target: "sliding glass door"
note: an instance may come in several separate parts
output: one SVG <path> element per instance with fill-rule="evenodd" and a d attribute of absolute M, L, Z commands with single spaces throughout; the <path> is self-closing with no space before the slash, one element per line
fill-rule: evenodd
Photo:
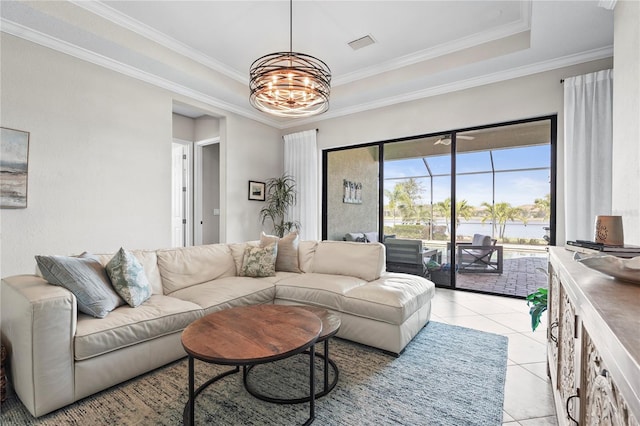
<path fill-rule="evenodd" d="M 551 229 L 552 123 L 549 119 L 487 127 L 458 133 L 456 139 L 456 183 L 455 188 L 456 210 L 456 245 L 457 265 L 456 287 L 483 292 L 522 297 L 546 285 L 546 277 L 538 269 L 546 269 L 546 247 L 550 239 L 548 234 Z"/>
<path fill-rule="evenodd" d="M 427 277 L 440 286 L 521 297 L 545 284 L 545 275 L 536 271 L 546 265 L 546 245 L 554 244 L 555 212 L 555 146 L 556 116 L 540 118 L 380 142 L 363 146 L 324 151 L 323 238 L 332 240 L 379 241 L 387 244 L 388 271 L 401 266 L 389 263 L 390 251 L 402 241 L 388 242 L 389 237 L 419 244 L 421 256 L 400 261 L 417 263 L 412 270 Z"/>
<path fill-rule="evenodd" d="M 422 256 L 419 260 L 424 263 L 424 275 L 430 278 L 440 286 L 452 286 L 448 257 L 446 252 L 451 233 L 450 219 L 451 215 L 450 205 L 451 183 L 451 135 L 446 134 L 384 144 L 383 180 L 384 190 L 383 202 L 384 234 L 391 238 L 422 240 Z"/>

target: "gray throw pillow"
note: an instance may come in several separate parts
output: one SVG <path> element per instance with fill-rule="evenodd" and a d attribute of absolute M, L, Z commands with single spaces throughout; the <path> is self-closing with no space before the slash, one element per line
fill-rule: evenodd
<path fill-rule="evenodd" d="M 276 243 L 277 247 L 277 255 L 275 269 L 277 271 L 293 272 L 300 273 L 298 254 L 299 238 L 298 232 L 294 231 L 281 238 L 272 235 L 268 235 L 262 232 L 260 240 L 260 246 L 264 247 L 271 243 Z"/>
<path fill-rule="evenodd" d="M 125 301 L 130 306 L 135 308 L 148 299 L 151 295 L 151 288 L 142 265 L 132 253 L 121 248 L 108 263 L 105 268 L 108 275 L 115 290 Z"/>
<path fill-rule="evenodd" d="M 121 305 L 123 301 L 114 290 L 102 264 L 94 257 L 87 253 L 84 253 L 78 257 L 52 256 L 35 256 L 37 264 L 45 280 L 54 285 L 61 286 L 72 292 L 76 297 L 79 311 L 98 318 L 103 318 L 111 311 Z"/>

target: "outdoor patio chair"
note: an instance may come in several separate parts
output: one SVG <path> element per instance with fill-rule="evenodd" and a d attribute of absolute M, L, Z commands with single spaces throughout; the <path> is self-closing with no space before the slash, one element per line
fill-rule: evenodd
<path fill-rule="evenodd" d="M 471 243 L 457 243 L 457 260 L 459 273 L 503 273 L 503 247 L 496 244 L 496 240 L 488 236 L 480 234 L 475 234 Z"/>
<path fill-rule="evenodd" d="M 386 253 L 386 269 L 390 272 L 398 272 L 407 273 L 415 275 L 425 276 L 427 272 L 424 262 L 423 255 L 423 246 L 421 240 L 391 238 L 387 238 L 384 242 Z"/>

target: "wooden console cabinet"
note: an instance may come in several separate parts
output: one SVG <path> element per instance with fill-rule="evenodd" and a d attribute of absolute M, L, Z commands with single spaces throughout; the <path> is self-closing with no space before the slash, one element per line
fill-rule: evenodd
<path fill-rule="evenodd" d="M 584 426 L 601 425 L 624 426 L 640 426 L 640 285 L 616 280 L 586 267 L 573 259 L 573 252 L 560 247 L 550 247 L 547 352 L 548 369 L 553 388 L 557 415 L 559 425 L 577 425 Z"/>

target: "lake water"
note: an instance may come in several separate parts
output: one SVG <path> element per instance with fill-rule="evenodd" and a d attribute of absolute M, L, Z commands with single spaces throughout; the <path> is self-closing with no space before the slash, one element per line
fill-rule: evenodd
<path fill-rule="evenodd" d="M 525 224 L 521 222 L 507 222 L 504 235 L 508 238 L 520 238 L 533 239 L 531 238 L 541 239 L 546 235 L 546 231 L 542 228 L 550 226 L 548 223 L 542 223 L 538 222 Z M 491 235 L 492 229 L 492 225 L 488 223 L 470 222 L 461 222 L 460 226 L 457 227 L 457 234 L 471 236 L 476 233 L 479 234 Z M 496 237 L 498 232 L 496 228 Z"/>
<path fill-rule="evenodd" d="M 546 231 L 542 228 L 550 226 L 548 223 L 538 222 L 531 222 L 526 225 L 519 221 L 508 221 L 505 230 L 505 237 L 510 238 L 541 239 L 546 235 Z M 489 223 L 485 223 L 470 221 L 462 221 L 460 225 L 457 229 L 458 236 L 471 236 L 474 234 L 492 235 L 492 225 Z M 393 221 L 387 220 L 385 226 L 393 226 Z M 435 226 L 447 226 L 444 222 L 437 222 Z M 498 235 L 498 231 L 496 228 L 496 238 Z"/>

